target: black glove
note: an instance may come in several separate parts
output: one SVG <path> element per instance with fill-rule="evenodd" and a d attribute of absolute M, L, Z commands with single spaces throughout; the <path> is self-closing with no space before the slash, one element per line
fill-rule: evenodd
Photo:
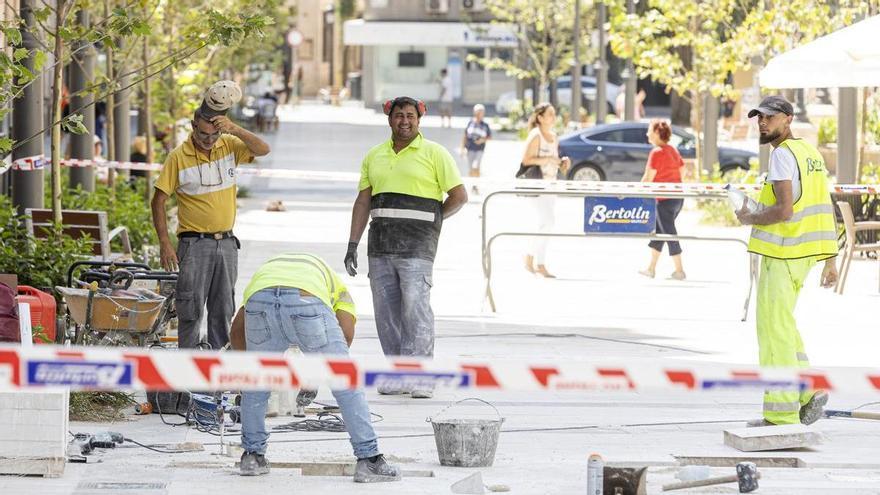
<path fill-rule="evenodd" d="M 355 276 L 357 273 L 357 250 L 358 242 L 349 242 L 347 251 L 344 260 L 344 265 L 348 274 L 351 276 Z"/>

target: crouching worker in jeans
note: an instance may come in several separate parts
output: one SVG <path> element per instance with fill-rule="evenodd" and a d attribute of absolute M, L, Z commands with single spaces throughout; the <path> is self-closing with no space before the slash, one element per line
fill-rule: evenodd
<path fill-rule="evenodd" d="M 295 344 L 305 353 L 314 353 L 348 355 L 348 349 L 354 336 L 355 306 L 342 280 L 322 259 L 309 254 L 293 253 L 278 256 L 263 264 L 254 275 L 244 293 L 244 311 L 239 310 L 232 323 L 232 345 L 236 350 L 283 352 Z M 378 448 L 377 436 L 371 424 L 371 418 L 363 390 L 332 390 L 339 405 L 357 461 L 354 482 L 375 482 L 400 480 L 399 469 L 386 463 Z M 240 475 L 261 475 L 269 472 L 269 464 L 265 456 L 268 438 L 265 422 L 269 391 L 243 392 L 241 405 L 243 454 L 240 465 Z"/>

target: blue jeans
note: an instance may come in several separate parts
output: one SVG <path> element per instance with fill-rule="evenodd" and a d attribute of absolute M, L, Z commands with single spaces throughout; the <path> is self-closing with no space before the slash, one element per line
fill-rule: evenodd
<path fill-rule="evenodd" d="M 300 296 L 300 289 L 281 287 L 263 289 L 251 296 L 245 307 L 246 338 L 248 351 L 286 352 L 290 345 L 298 345 L 303 353 L 315 353 L 349 355 L 343 333 L 331 309 L 315 296 Z M 363 390 L 332 390 L 341 411 L 355 455 L 358 459 L 379 455 L 376 433 L 371 424 L 371 418 Z M 269 395 L 268 391 L 242 392 L 242 446 L 245 451 L 265 454 L 269 435 L 265 425 L 265 417 Z"/>
<path fill-rule="evenodd" d="M 371 256 L 369 260 L 369 274 L 378 336 L 385 356 L 433 356 L 434 342 L 434 317 L 430 304 L 430 292 L 432 285 L 433 261 L 416 258 L 399 258 Z"/>

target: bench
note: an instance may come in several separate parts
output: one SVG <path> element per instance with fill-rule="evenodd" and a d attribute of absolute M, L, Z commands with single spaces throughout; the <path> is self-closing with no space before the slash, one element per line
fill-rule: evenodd
<path fill-rule="evenodd" d="M 103 211 L 62 210 L 62 221 L 63 233 L 74 239 L 89 238 L 92 245 L 92 255 L 96 258 L 106 261 L 132 258 L 132 251 L 127 228 L 122 226 L 109 230 L 107 213 Z M 30 234 L 39 239 L 45 239 L 49 237 L 53 226 L 53 217 L 52 210 L 30 208 L 25 210 L 26 214 L 26 228 Z M 123 253 L 111 253 L 111 243 L 116 237 L 121 241 Z"/>

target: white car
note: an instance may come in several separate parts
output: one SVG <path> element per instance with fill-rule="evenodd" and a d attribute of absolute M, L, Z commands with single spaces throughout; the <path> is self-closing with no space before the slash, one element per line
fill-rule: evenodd
<path fill-rule="evenodd" d="M 591 112 L 595 112 L 596 84 L 596 78 L 588 76 L 581 76 L 582 96 L 587 107 Z M 557 99 L 560 105 L 570 106 L 571 98 L 571 76 L 561 76 L 557 81 Z M 509 113 L 518 102 L 515 91 L 502 93 L 497 100 L 495 106 L 496 112 L 503 115 Z M 606 103 L 609 114 L 613 114 L 617 96 L 621 88 L 617 85 L 610 83 L 606 83 Z M 532 100 L 532 89 L 525 89 L 524 99 Z M 549 101 L 549 89 L 545 88 L 542 101 Z"/>

